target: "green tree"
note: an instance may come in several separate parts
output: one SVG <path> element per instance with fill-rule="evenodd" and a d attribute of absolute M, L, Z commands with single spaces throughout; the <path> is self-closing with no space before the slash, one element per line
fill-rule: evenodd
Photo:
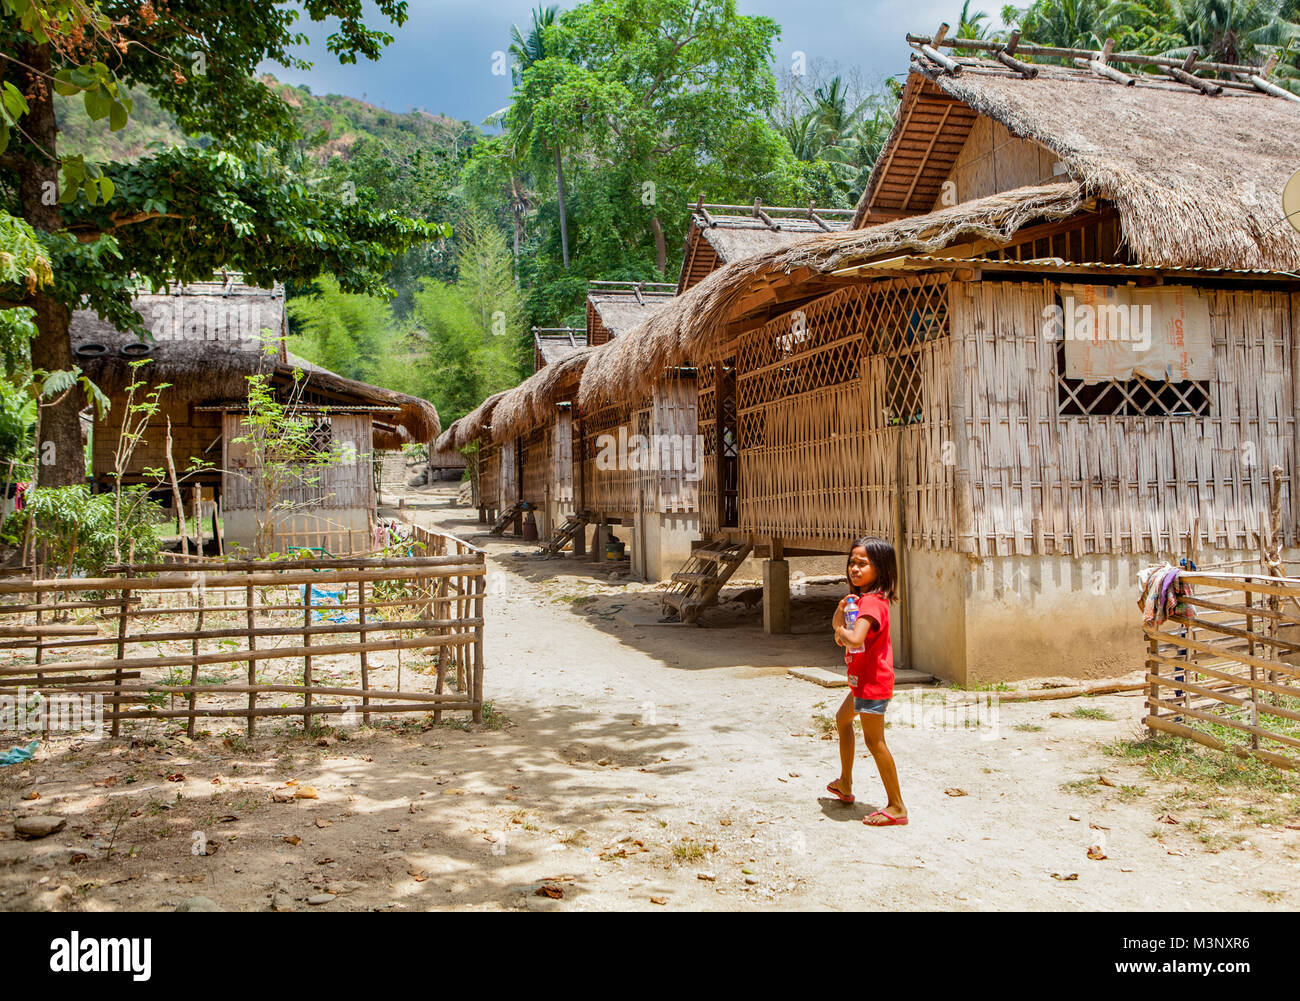
<path fill-rule="evenodd" d="M 263 60 L 304 67 L 289 49 L 302 39 L 292 26 L 299 15 L 335 23 L 326 45 L 343 62 L 377 58 L 392 36 L 364 25 L 360 5 L 348 0 L 251 0 L 232 17 L 228 8 L 196 0 L 177 0 L 165 7 L 129 0 L 55 0 L 76 30 L 60 34 L 32 16 L 33 0 L 5 0 L 0 19 L 0 68 L 8 145 L 0 156 L 0 211 L 23 220 L 48 255 L 53 280 L 26 284 L 0 283 L 0 307 L 31 309 L 37 333 L 32 343 L 32 364 L 48 373 L 72 369 L 68 329 L 71 310 L 84 303 L 120 326 L 140 328 L 129 299 L 139 280 L 154 284 L 205 278 L 222 266 L 244 271 L 250 281 L 305 280 L 331 270 L 345 289 L 378 291 L 391 259 L 433 234 L 429 226 L 389 213 L 373 212 L 333 191 L 310 188 L 266 151 L 264 143 L 296 134 L 289 107 L 253 75 Z M 82 93 L 88 117 L 121 129 L 130 113 L 128 86 L 147 87 L 188 134 L 206 133 L 215 140 L 207 149 L 174 148 L 132 163 L 99 166 L 59 154 L 54 94 Z M 42 422 L 59 460 L 39 469 L 43 483 L 72 483 L 84 475 L 76 393 L 70 393 Z M 379 13 L 397 25 L 407 17 L 404 0 L 378 0 Z"/>

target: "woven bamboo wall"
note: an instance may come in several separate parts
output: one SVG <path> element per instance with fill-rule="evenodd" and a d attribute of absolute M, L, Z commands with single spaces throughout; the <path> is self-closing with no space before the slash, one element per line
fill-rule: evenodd
<path fill-rule="evenodd" d="M 551 453 L 552 434 L 549 426 L 535 428 L 527 435 L 519 439 L 523 474 L 522 491 L 522 499 L 537 507 L 546 505 L 552 458 Z"/>
<path fill-rule="evenodd" d="M 597 458 L 600 453 L 600 439 L 602 435 L 612 435 L 616 443 L 621 428 L 630 436 L 633 432 L 630 422 L 634 407 L 626 403 L 607 406 L 583 415 L 582 428 L 581 455 L 583 483 L 583 503 L 585 511 L 611 516 L 632 516 L 637 511 L 638 493 L 640 489 L 639 472 L 628 468 L 624 463 L 607 463 L 608 468 L 598 468 Z"/>
<path fill-rule="evenodd" d="M 299 483 L 283 491 L 276 500 L 283 503 L 322 509 L 374 509 L 375 493 L 373 476 L 371 419 L 370 415 L 327 414 L 331 446 L 339 451 L 344 460 L 307 472 L 306 479 L 315 481 Z M 249 445 L 238 440 L 248 433 L 242 416 L 236 412 L 223 415 L 223 441 L 225 474 L 223 478 L 223 509 L 227 511 L 256 510 L 262 503 L 261 490 Z"/>
<path fill-rule="evenodd" d="M 494 509 L 500 508 L 501 482 L 501 448 L 499 444 L 483 445 L 478 452 L 479 486 L 479 493 L 482 506 Z"/>
<path fill-rule="evenodd" d="M 954 385 L 962 439 L 955 443 L 959 462 L 968 469 L 971 521 L 963 529 L 963 547 L 980 555 L 1126 553 L 1184 553 L 1199 519 L 1196 549 L 1257 548 L 1249 533 L 1267 517 L 1269 468 L 1277 463 L 1284 471 L 1283 530 L 1287 546 L 1297 543 L 1294 513 L 1295 419 L 1291 356 L 1293 305 L 1288 294 L 1262 291 L 1209 291 L 1215 374 L 1209 388 L 1210 416 L 1059 416 L 1056 346 L 1041 335 L 1044 308 L 1056 301 L 1054 284 L 985 283 L 952 285 L 951 312 L 960 347 Z"/>
<path fill-rule="evenodd" d="M 699 369 L 697 377 L 697 427 L 702 439 L 701 476 L 697 493 L 701 532 L 706 538 L 719 531 L 718 478 L 717 474 L 716 369 L 715 364 L 705 364 Z"/>
<path fill-rule="evenodd" d="M 700 465 L 703 459 L 698 446 L 698 414 L 696 381 L 693 375 L 677 374 L 658 383 L 653 392 L 650 423 L 652 435 L 657 436 L 657 451 L 660 460 L 658 469 L 646 471 L 651 482 L 647 498 L 657 511 L 690 513 L 698 510 Z"/>
<path fill-rule="evenodd" d="M 520 499 L 520 490 L 517 445 L 517 439 L 509 439 L 501 443 L 499 494 L 498 510 L 505 511 Z"/>
<path fill-rule="evenodd" d="M 952 468 L 940 461 L 951 426 L 949 407 L 950 342 L 948 338 L 946 279 L 929 277 L 899 279 L 855 286 L 833 293 L 742 336 L 735 345 L 739 434 L 739 527 L 743 530 L 837 550 L 856 534 L 894 535 L 894 498 L 901 469 L 909 546 L 945 547 L 953 544 Z"/>
<path fill-rule="evenodd" d="M 547 428 L 550 439 L 550 473 L 552 485 L 552 502 L 557 505 L 557 514 L 564 516 L 574 513 L 575 505 L 574 476 L 574 449 L 572 413 L 569 409 L 558 410 L 555 422 Z"/>

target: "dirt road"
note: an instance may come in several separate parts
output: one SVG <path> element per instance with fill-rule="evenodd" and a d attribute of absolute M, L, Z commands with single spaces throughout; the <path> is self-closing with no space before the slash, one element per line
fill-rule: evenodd
<path fill-rule="evenodd" d="M 1143 700 L 1131 695 L 1002 705 L 979 726 L 895 716 L 888 732 L 912 820 L 908 827 L 868 830 L 859 820 L 884 802 L 870 757 L 860 748 L 853 807 L 832 800 L 823 787 L 838 771 L 836 751 L 817 717 L 831 717 L 844 692 L 788 677 L 788 666 L 836 664 L 823 621 L 834 590 L 802 600 L 791 637 L 763 637 L 758 612 L 720 612 L 710 628 L 648 625 L 654 595 L 572 563 L 536 561 L 518 542 L 491 541 L 486 689 L 494 710 L 482 727 L 416 725 L 358 729 L 340 739 L 265 738 L 250 748 L 207 740 L 44 747 L 33 764 L 0 769 L 0 909 L 168 908 L 197 895 L 229 909 L 752 909 L 1295 909 L 1300 890 L 1300 800 L 1286 779 L 1262 792 L 1220 793 L 1205 785 L 1155 779 L 1133 758 L 1104 753 L 1104 745 L 1137 735 Z M 11 819 L 39 811 L 67 816 L 67 829 L 40 841 L 14 841 Z M 413 517 L 464 537 L 478 530 L 469 511 L 439 508 Z M 271 791 L 313 786 L 318 798 L 272 803 Z M 969 702 L 971 694 L 944 690 L 928 698 Z M 193 854 L 199 844 L 218 844 L 215 854 Z"/>

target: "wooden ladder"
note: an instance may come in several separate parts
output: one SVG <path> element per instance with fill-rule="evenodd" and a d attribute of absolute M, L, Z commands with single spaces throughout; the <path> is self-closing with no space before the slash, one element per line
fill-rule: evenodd
<path fill-rule="evenodd" d="M 503 535 L 507 526 L 522 509 L 524 502 L 516 502 L 503 512 L 500 515 L 490 530 L 488 535 L 499 536 Z"/>
<path fill-rule="evenodd" d="M 555 531 L 550 539 L 539 551 L 539 555 L 558 555 L 564 547 L 574 540 L 578 532 L 583 531 L 587 523 L 584 518 L 572 513 Z"/>
<path fill-rule="evenodd" d="M 689 558 L 673 576 L 669 591 L 663 596 L 662 605 L 665 615 L 675 614 L 680 622 L 694 623 L 704 609 L 715 603 L 721 589 L 749 554 L 752 548 L 751 543 L 719 540 L 693 550 Z"/>

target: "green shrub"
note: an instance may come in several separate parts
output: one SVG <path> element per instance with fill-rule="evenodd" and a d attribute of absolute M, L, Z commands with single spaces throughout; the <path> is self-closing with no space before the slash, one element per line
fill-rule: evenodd
<path fill-rule="evenodd" d="M 3 532 L 6 542 L 21 546 L 29 517 L 37 554 L 53 572 L 97 576 L 115 561 L 114 498 L 110 493 L 92 494 L 84 483 L 72 486 L 36 489 L 28 495 L 22 511 L 12 513 L 5 522 Z M 135 486 L 123 489 L 120 551 L 124 560 L 131 553 L 135 562 L 149 562 L 157 559 L 160 549 L 159 523 L 161 512 L 159 505 L 147 498 L 147 487 Z"/>

